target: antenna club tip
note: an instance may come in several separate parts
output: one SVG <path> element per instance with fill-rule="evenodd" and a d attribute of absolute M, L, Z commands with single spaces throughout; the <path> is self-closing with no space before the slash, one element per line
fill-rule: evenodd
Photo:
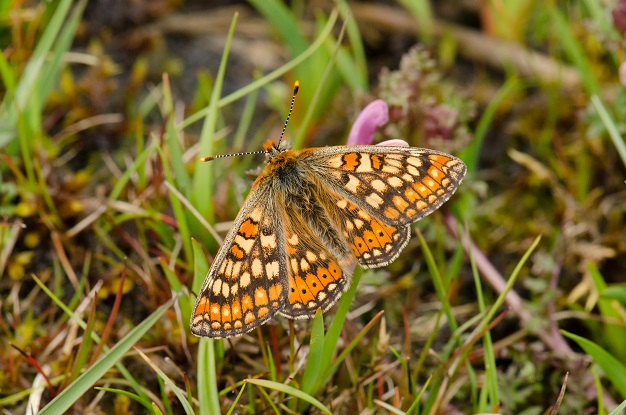
<path fill-rule="evenodd" d="M 295 95 L 298 91 L 300 87 L 300 84 L 299 80 L 297 80 L 294 82 L 294 86 L 293 89 Z"/>
<path fill-rule="evenodd" d="M 201 160 L 199 161 L 203 162 L 207 162 L 215 159 L 215 156 L 205 156 L 199 159 Z"/>

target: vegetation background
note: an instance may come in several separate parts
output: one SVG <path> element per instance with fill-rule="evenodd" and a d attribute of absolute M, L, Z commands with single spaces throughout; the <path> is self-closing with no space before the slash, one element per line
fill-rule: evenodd
<path fill-rule="evenodd" d="M 128 1 L 0 1 L 0 407 L 3 413 L 151 414 L 284 413 L 384 414 L 622 414 L 626 405 L 626 153 L 624 35 L 626 28 L 626 1 L 441 0 L 353 1 L 247 1 L 140 0 Z M 414 238 L 398 260 L 381 270 L 355 271 L 354 283 L 333 311 L 309 321 L 291 322 L 280 318 L 244 336 L 224 341 L 199 339 L 189 334 L 190 307 L 224 234 L 242 202 L 260 159 L 242 156 L 200 165 L 199 156 L 257 150 L 265 139 L 280 132 L 295 79 L 303 85 L 287 135 L 295 148 L 344 144 L 352 121 L 368 102 L 380 97 L 391 105 L 390 123 L 379 130 L 377 140 L 399 137 L 414 145 L 452 152 L 467 162 L 468 174 L 457 194 L 445 207 L 414 226 Z"/>

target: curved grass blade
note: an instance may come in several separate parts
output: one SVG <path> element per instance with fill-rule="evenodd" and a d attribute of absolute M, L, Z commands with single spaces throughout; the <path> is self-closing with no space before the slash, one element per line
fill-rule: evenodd
<path fill-rule="evenodd" d="M 256 385 L 262 387 L 268 388 L 282 392 L 297 398 L 306 402 L 317 408 L 324 413 L 331 415 L 333 414 L 326 406 L 316 399 L 310 395 L 302 391 L 291 386 L 276 382 L 266 380 L 258 379 L 246 379 L 245 382 Z"/>
<path fill-rule="evenodd" d="M 563 330 L 560 331 L 565 336 L 573 340 L 590 356 L 597 365 L 601 367 L 607 377 L 619 392 L 623 398 L 626 398 L 626 366 L 621 362 L 597 344 L 585 338 Z"/>
<path fill-rule="evenodd" d="M 80 376 L 43 408 L 39 415 L 54 415 L 64 413 L 94 385 L 113 366 L 124 357 L 125 353 L 139 341 L 165 313 L 174 303 L 177 299 L 175 296 L 159 308 L 141 323 L 133 329 L 113 347 L 97 362 Z"/>
<path fill-rule="evenodd" d="M 190 415 L 194 415 L 194 411 L 182 390 L 159 368 L 154 364 L 146 354 L 135 348 L 137 352 L 150 366 L 159 376 L 170 388 L 178 398 L 186 414 Z"/>

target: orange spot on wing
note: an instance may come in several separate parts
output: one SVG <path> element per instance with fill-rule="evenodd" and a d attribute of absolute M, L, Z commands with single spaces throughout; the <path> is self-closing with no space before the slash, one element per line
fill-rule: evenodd
<path fill-rule="evenodd" d="M 381 246 L 378 241 L 378 239 L 375 234 L 371 231 L 365 231 L 363 234 L 364 239 L 369 249 L 366 249 L 366 251 L 373 248 L 380 248 Z"/>
<path fill-rule="evenodd" d="M 249 312 L 245 315 L 244 322 L 247 326 L 256 320 L 256 317 L 253 312 Z"/>
<path fill-rule="evenodd" d="M 296 292 L 295 293 L 301 302 L 306 303 L 315 299 L 311 291 L 303 279 L 298 277 L 299 278 L 294 278 L 295 285 L 294 286 Z"/>
<path fill-rule="evenodd" d="M 368 249 L 367 245 L 364 240 L 360 237 L 356 237 L 355 239 L 354 237 L 354 245 L 357 250 L 359 254 L 356 256 L 359 256 L 364 253 L 368 251 Z"/>
<path fill-rule="evenodd" d="M 236 320 L 237 319 L 241 319 L 242 317 L 242 307 L 240 302 L 238 301 L 234 301 L 231 305 L 232 314 L 232 318 Z"/>
<path fill-rule="evenodd" d="M 231 248 L 231 254 L 236 257 L 236 258 L 241 259 L 244 257 L 244 252 L 238 245 L 234 244 L 233 244 Z"/>
<path fill-rule="evenodd" d="M 247 239 L 249 239 L 254 236 L 258 233 L 258 224 L 254 223 L 251 219 L 247 219 L 240 227 L 238 231 L 239 234 L 243 236 Z"/>
<path fill-rule="evenodd" d="M 433 193 L 432 192 L 424 183 L 420 182 L 416 182 L 413 186 L 414 189 L 424 198 L 425 198 L 429 195 Z"/>
<path fill-rule="evenodd" d="M 261 318 L 265 316 L 269 313 L 269 309 L 266 307 L 260 307 L 257 312 L 259 318 Z"/>
<path fill-rule="evenodd" d="M 232 318 L 231 308 L 230 305 L 226 304 L 222 306 L 221 315 L 223 324 L 225 322 L 230 322 Z"/>
<path fill-rule="evenodd" d="M 342 277 L 343 273 L 341 269 L 337 263 L 333 261 L 329 264 L 328 268 L 331 274 L 334 278 L 336 280 L 340 279 Z"/>
<path fill-rule="evenodd" d="M 378 155 L 372 155 L 371 158 L 371 164 L 373 169 L 380 170 L 382 167 L 383 162 L 382 160 L 382 156 Z"/>
<path fill-rule="evenodd" d="M 214 304 L 209 303 L 208 306 L 209 311 L 211 320 L 220 320 L 221 312 L 221 308 L 218 304 L 212 303 Z"/>
<path fill-rule="evenodd" d="M 272 301 L 279 299 L 281 294 L 282 286 L 281 284 L 275 284 L 269 287 L 269 299 Z"/>
<path fill-rule="evenodd" d="M 372 227 L 377 238 L 380 244 L 380 246 L 384 246 L 392 242 L 390 235 L 396 232 L 397 228 L 388 226 L 384 226 L 376 222 L 377 223 L 372 223 Z"/>
<path fill-rule="evenodd" d="M 425 183 L 431 190 L 436 191 L 441 188 L 441 187 L 438 182 L 433 179 L 431 180 L 425 180 Z"/>
<path fill-rule="evenodd" d="M 443 156 L 443 155 L 442 155 L 433 154 L 429 155 L 429 158 L 432 162 L 442 164 L 442 165 L 452 160 L 450 157 Z"/>
<path fill-rule="evenodd" d="M 406 208 L 410 205 L 401 197 L 397 195 L 393 197 L 393 203 L 396 208 L 402 212 L 406 212 Z"/>
<path fill-rule="evenodd" d="M 267 292 L 264 288 L 260 287 L 255 290 L 254 298 L 255 304 L 257 307 L 267 305 L 268 303 L 268 299 Z"/>
<path fill-rule="evenodd" d="M 385 218 L 386 217 L 390 219 L 395 219 L 399 217 L 400 216 L 400 212 L 392 207 L 386 207 L 384 211 Z"/>
<path fill-rule="evenodd" d="M 207 297 L 203 296 L 200 299 L 200 300 L 197 305 L 194 316 L 200 316 L 204 314 L 206 309 L 207 299 Z"/>
<path fill-rule="evenodd" d="M 242 298 L 241 302 L 242 306 L 242 310 L 244 313 L 254 308 L 254 304 L 250 296 L 248 295 L 244 295 Z"/>
<path fill-rule="evenodd" d="M 320 281 L 325 285 L 329 282 L 329 278 L 331 278 L 331 275 L 328 269 L 321 267 L 317 269 L 317 276 Z"/>
<path fill-rule="evenodd" d="M 359 157 L 357 153 L 351 153 L 344 155 L 342 159 L 343 163 L 344 163 L 342 167 L 346 170 L 349 170 L 354 171 L 359 165 Z"/>
<path fill-rule="evenodd" d="M 310 273 L 306 275 L 306 281 L 309 288 L 313 297 L 316 298 L 318 293 L 323 290 L 324 286 L 322 282 L 314 275 Z"/>
<path fill-rule="evenodd" d="M 428 174 L 435 180 L 439 183 L 441 184 L 443 179 L 445 178 L 445 176 L 443 172 L 434 166 L 431 166 L 428 171 Z"/>
<path fill-rule="evenodd" d="M 404 195 L 409 202 L 413 202 L 419 199 L 419 196 L 416 191 L 412 188 L 410 187 L 405 190 Z"/>

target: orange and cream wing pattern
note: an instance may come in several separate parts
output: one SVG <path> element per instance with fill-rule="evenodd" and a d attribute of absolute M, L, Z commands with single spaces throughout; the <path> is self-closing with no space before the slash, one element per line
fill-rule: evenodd
<path fill-rule="evenodd" d="M 410 224 L 433 212 L 452 196 L 466 173 L 466 166 L 462 161 L 451 155 L 433 150 L 407 147 L 363 146 L 342 146 L 316 149 L 306 154 L 306 162 L 314 163 L 327 179 L 332 181 L 337 189 L 349 200 L 370 213 L 390 224 Z"/>
<path fill-rule="evenodd" d="M 272 317 L 282 306 L 287 298 L 287 270 L 285 246 L 281 222 L 278 218 L 277 210 L 265 193 L 265 188 L 259 186 L 252 190 L 219 251 L 199 293 L 191 318 L 191 332 L 199 336 L 222 338 L 243 334 L 262 324 Z"/>
<path fill-rule="evenodd" d="M 311 318 L 319 307 L 324 312 L 335 303 L 349 283 L 350 274 L 346 274 L 343 268 L 348 265 L 345 260 L 341 261 L 327 248 L 318 235 L 313 234 L 308 226 L 302 226 L 303 218 L 296 216 L 292 216 L 285 223 L 286 229 L 289 277 L 289 284 L 288 300 L 281 309 L 280 314 L 290 318 Z"/>
<path fill-rule="evenodd" d="M 326 194 L 332 194 L 327 210 L 339 208 L 341 212 L 333 216 L 337 218 L 335 226 L 342 234 L 356 258 L 363 267 L 370 268 L 384 266 L 396 259 L 408 242 L 410 235 L 410 224 L 433 212 L 452 196 L 466 173 L 466 167 L 462 161 L 450 155 L 432 150 L 406 147 L 362 146 L 341 146 L 302 151 L 303 163 L 311 165 L 311 169 L 320 174 Z"/>
<path fill-rule="evenodd" d="M 339 197 L 335 202 L 333 207 L 339 208 L 335 227 L 340 233 L 361 266 L 365 268 L 374 268 L 386 265 L 397 258 L 408 242 L 410 237 L 410 229 L 409 225 L 390 224 L 379 216 L 370 213 L 353 201 Z"/>
<path fill-rule="evenodd" d="M 381 267 L 396 259 L 410 239 L 410 224 L 433 212 L 449 199 L 456 190 L 466 173 L 466 166 L 456 157 L 433 150 L 407 147 L 351 146 L 316 148 L 297 151 L 285 149 L 271 140 L 264 145 L 268 164 L 254 185 L 215 259 L 199 294 L 191 319 L 191 329 L 195 335 L 221 338 L 245 333 L 262 324 L 277 313 L 292 318 L 311 318 L 319 308 L 325 311 L 333 305 L 349 285 L 351 265 L 357 262 L 367 268 Z"/>

